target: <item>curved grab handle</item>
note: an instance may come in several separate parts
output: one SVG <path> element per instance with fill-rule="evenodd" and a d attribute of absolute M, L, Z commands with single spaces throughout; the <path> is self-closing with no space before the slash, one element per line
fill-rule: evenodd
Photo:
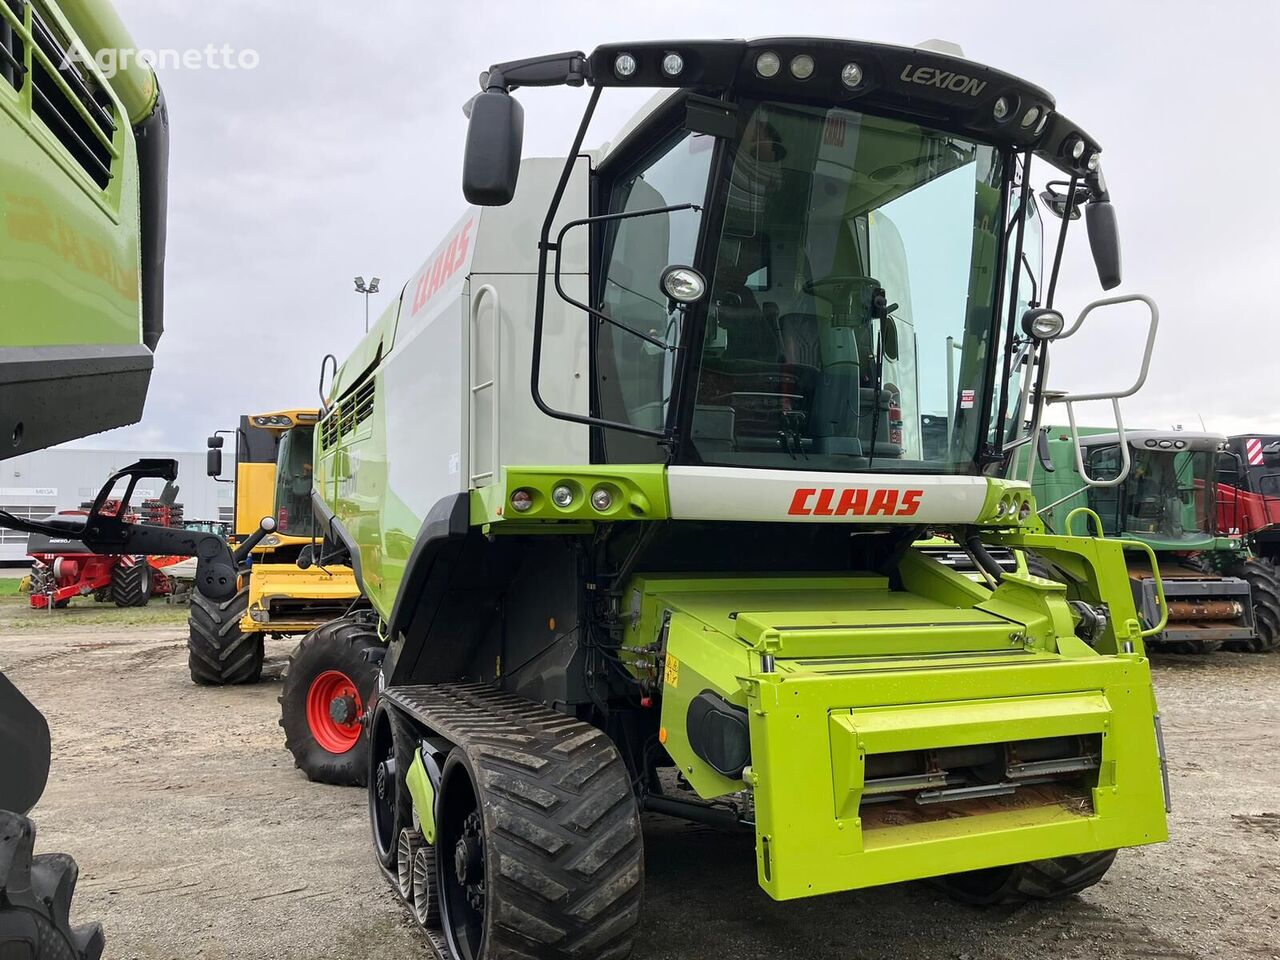
<path fill-rule="evenodd" d="M 1046 399 L 1046 403 L 1060 402 L 1065 405 L 1075 451 L 1076 466 L 1080 475 L 1090 487 L 1114 487 L 1124 482 L 1132 465 L 1119 400 L 1134 395 L 1146 382 L 1159 323 L 1159 309 L 1152 298 L 1143 294 L 1127 294 L 1094 301 L 1085 307 L 1072 325 L 1059 336 L 1058 340 L 1069 338 L 1079 330 L 1090 313 L 1100 307 L 1129 302 L 1142 302 L 1149 310 L 1148 328 L 1139 375 L 1133 384 L 1125 390 L 1065 395 Z M 1110 399 L 1116 426 L 1121 458 L 1121 469 L 1117 476 L 1108 480 L 1101 480 L 1090 476 L 1085 468 L 1074 408 L 1075 403 Z"/>
<path fill-rule="evenodd" d="M 1145 639 L 1163 632 L 1168 623 L 1169 613 L 1167 602 L 1156 556 L 1152 548 L 1144 542 L 1133 540 L 1120 540 L 1122 547 L 1127 550 L 1140 550 L 1147 554 L 1156 588 L 1155 592 L 1160 614 L 1157 624 L 1148 629 L 1140 631 L 1140 636 Z"/>
<path fill-rule="evenodd" d="M 1064 522 L 1064 530 L 1067 536 L 1072 536 L 1071 529 L 1074 518 L 1079 515 L 1084 515 L 1088 521 L 1092 519 L 1095 531 L 1094 536 L 1098 539 L 1105 539 L 1105 534 L 1100 516 L 1091 508 L 1082 506 L 1075 508 L 1068 513 Z M 1085 536 L 1089 536 L 1087 523 Z"/>

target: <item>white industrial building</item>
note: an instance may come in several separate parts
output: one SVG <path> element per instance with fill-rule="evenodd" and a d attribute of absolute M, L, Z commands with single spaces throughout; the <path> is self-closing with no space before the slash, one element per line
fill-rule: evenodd
<path fill-rule="evenodd" d="M 92 500 L 112 473 L 142 458 L 175 459 L 178 463 L 178 500 L 183 506 L 184 516 L 190 520 L 230 520 L 233 506 L 233 484 L 219 483 L 206 477 L 206 452 L 176 451 L 132 451 L 55 448 L 38 451 L 0 462 L 0 508 L 23 518 L 42 518 L 61 510 L 78 509 L 82 502 Z M 27 534 L 0 528 L 0 564 L 8 565 L 26 560 Z M 165 485 L 159 480 L 140 480 L 133 503 L 159 495 Z"/>

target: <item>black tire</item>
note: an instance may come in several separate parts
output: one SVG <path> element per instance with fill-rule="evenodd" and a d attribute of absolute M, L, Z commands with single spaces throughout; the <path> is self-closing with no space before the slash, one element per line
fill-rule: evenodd
<path fill-rule="evenodd" d="M 0 955 L 22 960 L 99 960 L 104 946 L 104 936 L 99 923 L 70 926 L 70 909 L 78 875 L 76 862 L 66 854 L 44 854 L 33 856 L 35 826 L 27 817 L 0 810 Z"/>
<path fill-rule="evenodd" d="M 366 615 L 340 618 L 317 628 L 303 638 L 290 658 L 279 699 L 286 746 L 300 769 L 313 781 L 339 785 L 365 786 L 368 774 L 368 731 L 363 722 L 377 688 L 379 665 L 365 654 L 383 648 L 374 621 Z M 318 730 L 308 703 L 315 698 L 344 694 L 338 707 L 347 711 L 348 717 L 328 719 L 332 714 L 321 715 Z M 334 674 L 342 675 L 354 689 L 354 698 L 347 692 L 349 684 L 338 682 Z"/>
<path fill-rule="evenodd" d="M 460 687 L 457 721 L 439 732 L 456 744 L 445 762 L 437 808 L 436 863 L 441 924 L 452 955 L 459 960 L 534 956 L 554 960 L 621 960 L 631 953 L 639 922 L 643 883 L 643 845 L 638 808 L 625 765 L 612 742 L 601 730 L 538 705 L 488 688 Z"/>
<path fill-rule="evenodd" d="M 1249 581 L 1255 625 L 1255 636 L 1250 640 L 1229 642 L 1226 646 L 1230 649 L 1256 653 L 1272 652 L 1280 648 L 1280 582 L 1277 578 L 1276 569 L 1270 562 L 1252 558 L 1245 561 L 1231 572 L 1235 575 Z"/>
<path fill-rule="evenodd" d="M 70 598 L 63 599 L 54 601 L 53 606 L 56 609 L 66 609 L 70 604 Z"/>
<path fill-rule="evenodd" d="M 1099 882 L 1115 860 L 1118 851 L 1109 850 L 947 875 L 934 881 L 954 899 L 977 906 L 1013 905 L 1035 900 L 1054 900 L 1072 896 Z"/>
<path fill-rule="evenodd" d="M 247 585 L 226 601 L 211 601 L 197 590 L 192 593 L 189 616 L 189 670 L 193 682 L 202 685 L 224 685 L 254 683 L 260 680 L 264 656 L 264 640 L 261 634 L 247 634 L 241 631 L 240 622 L 247 609 L 248 589 Z"/>
<path fill-rule="evenodd" d="M 413 759 L 414 746 L 406 721 L 394 710 L 378 699 L 368 727 L 369 765 L 367 776 L 371 830 L 377 859 L 383 867 L 395 875 L 399 839 L 402 829 L 412 826 L 412 804 L 404 778 Z"/>
<path fill-rule="evenodd" d="M 118 564 L 112 570 L 110 590 L 112 600 L 117 607 L 144 607 L 150 599 L 153 580 L 151 567 L 143 558 L 130 565 Z"/>

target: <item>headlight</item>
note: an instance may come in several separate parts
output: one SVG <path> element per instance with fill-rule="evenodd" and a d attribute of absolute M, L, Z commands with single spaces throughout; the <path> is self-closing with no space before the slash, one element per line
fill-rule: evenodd
<path fill-rule="evenodd" d="M 510 501 L 512 508 L 518 512 L 527 512 L 533 505 L 534 500 L 533 493 L 526 489 L 521 488 L 513 492 L 510 497 Z"/>
<path fill-rule="evenodd" d="M 574 497 L 572 488 L 567 485 L 562 484 L 555 487 L 552 492 L 552 501 L 557 507 L 564 508 L 568 507 L 573 503 Z"/>
<path fill-rule="evenodd" d="M 1061 334 L 1065 326 L 1065 319 L 1061 313 L 1055 310 L 1047 308 L 1030 309 L 1024 313 L 1022 320 L 1023 331 L 1028 335 L 1038 340 L 1045 341 L 1054 339 Z"/>
<path fill-rule="evenodd" d="M 608 488 L 601 486 L 594 489 L 591 495 L 591 501 L 592 505 L 597 511 L 604 512 L 609 510 L 613 504 L 613 495 Z"/>
<path fill-rule="evenodd" d="M 756 62 L 756 71 L 761 77 L 768 78 L 774 77 L 780 71 L 780 60 L 777 54 L 771 51 L 766 51 L 759 55 Z"/>

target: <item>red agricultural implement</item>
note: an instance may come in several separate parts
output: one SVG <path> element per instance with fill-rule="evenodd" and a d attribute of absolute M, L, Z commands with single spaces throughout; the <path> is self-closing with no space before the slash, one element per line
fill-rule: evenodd
<path fill-rule="evenodd" d="M 79 541 L 32 532 L 28 541 L 28 553 L 32 558 L 30 605 L 36 609 L 63 608 L 76 596 L 91 596 L 99 602 L 112 602 L 119 607 L 145 606 L 152 596 L 162 596 L 173 592 L 174 583 L 162 570 L 185 559 L 181 556 L 142 556 L 96 553 Z M 181 506 L 165 506 L 164 512 L 176 511 L 176 516 L 181 517 Z M 83 516 L 86 511 L 64 511 L 59 516 Z M 159 516 L 154 508 L 147 514 Z"/>

